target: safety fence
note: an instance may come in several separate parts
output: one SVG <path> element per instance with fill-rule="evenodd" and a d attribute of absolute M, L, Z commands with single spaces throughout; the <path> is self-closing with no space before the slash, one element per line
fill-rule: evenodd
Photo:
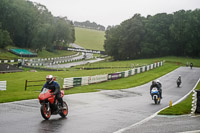
<path fill-rule="evenodd" d="M 143 66 L 137 68 L 133 68 L 133 69 L 121 72 L 112 73 L 108 74 L 92 76 L 78 77 L 64 78 L 63 88 L 66 89 L 71 88 L 76 86 L 87 85 L 91 84 L 96 83 L 102 82 L 110 80 L 116 80 L 116 79 L 128 77 L 134 75 L 138 73 L 140 73 L 151 70 L 152 69 L 159 67 L 163 65 L 163 64 L 162 60 L 161 62 L 154 63 L 149 65 Z"/>
<path fill-rule="evenodd" d="M 0 90 L 6 90 L 7 82 L 8 81 L 0 81 Z"/>
<path fill-rule="evenodd" d="M 74 55 L 60 57 L 48 58 L 39 58 L 25 59 L 21 59 L 5 60 L 0 60 L 0 63 L 10 63 L 17 62 L 21 62 L 25 63 L 22 65 L 35 66 L 42 66 L 45 64 L 41 62 L 47 61 L 51 61 L 52 62 L 48 64 L 56 64 L 68 62 L 77 61 L 76 59 L 68 59 L 74 57 L 75 57 L 79 55 L 79 53 L 78 53 Z M 57 61 L 59 60 L 64 60 L 62 61 Z"/>
<path fill-rule="evenodd" d="M 15 59 L 13 60 L 0 60 L 0 63 L 8 63 L 19 62 L 23 60 L 21 59 Z"/>

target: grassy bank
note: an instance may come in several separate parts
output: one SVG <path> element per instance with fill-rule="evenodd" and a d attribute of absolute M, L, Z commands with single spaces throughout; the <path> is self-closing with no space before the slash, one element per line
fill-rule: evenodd
<path fill-rule="evenodd" d="M 75 39 L 76 37 L 75 43 L 87 49 L 100 50 L 104 51 L 104 48 L 103 48 L 105 37 L 104 38 L 105 32 L 103 31 L 94 30 L 90 29 L 82 28 L 75 27 Z"/>

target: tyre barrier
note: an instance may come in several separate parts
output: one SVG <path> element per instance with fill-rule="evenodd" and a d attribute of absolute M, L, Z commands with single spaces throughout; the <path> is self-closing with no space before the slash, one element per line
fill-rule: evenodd
<path fill-rule="evenodd" d="M 7 82 L 8 81 L 0 81 L 0 92 L 2 90 L 6 90 Z"/>
<path fill-rule="evenodd" d="M 73 87 L 87 85 L 96 83 L 103 82 L 110 80 L 116 80 L 116 79 L 128 77 L 139 73 L 145 72 L 158 67 L 163 66 L 163 61 L 159 62 L 153 64 L 142 66 L 137 68 L 133 68 L 133 69 L 121 72 L 112 73 L 108 74 L 92 76 L 78 77 L 64 78 L 63 88 L 66 89 L 72 88 Z"/>
<path fill-rule="evenodd" d="M 200 114 L 200 90 L 194 90 L 193 92 L 192 103 L 191 114 L 194 114 L 192 115 L 196 114 Z"/>

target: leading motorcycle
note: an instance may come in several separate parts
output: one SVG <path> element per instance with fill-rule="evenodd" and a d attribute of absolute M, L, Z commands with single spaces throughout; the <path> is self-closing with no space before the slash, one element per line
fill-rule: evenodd
<path fill-rule="evenodd" d="M 150 93 L 152 97 L 152 100 L 154 100 L 155 104 L 160 104 L 161 100 L 160 95 L 158 88 L 154 87 L 154 89 L 153 87 Z"/>
<path fill-rule="evenodd" d="M 46 120 L 47 120 L 52 116 L 50 115 L 54 115 L 58 114 L 62 117 L 64 118 L 65 117 L 68 115 L 68 106 L 66 102 L 64 100 L 63 103 L 63 108 L 61 105 L 58 101 L 59 100 L 55 100 L 55 95 L 52 94 L 54 93 L 50 91 L 52 90 L 45 88 L 44 87 L 41 93 L 40 93 L 38 98 L 41 105 L 40 109 L 42 117 Z M 61 96 L 63 99 L 64 94 L 64 90 L 61 90 Z"/>

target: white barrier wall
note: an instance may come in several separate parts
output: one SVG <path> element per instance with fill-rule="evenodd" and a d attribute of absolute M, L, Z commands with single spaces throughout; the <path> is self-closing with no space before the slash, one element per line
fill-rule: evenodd
<path fill-rule="evenodd" d="M 131 75 L 134 75 L 135 73 L 135 69 L 131 69 L 132 71 Z"/>
<path fill-rule="evenodd" d="M 0 90 L 6 90 L 7 81 L 0 81 Z"/>
<path fill-rule="evenodd" d="M 82 77 L 81 85 L 88 85 L 89 83 L 89 76 L 85 76 L 87 77 Z"/>
<path fill-rule="evenodd" d="M 104 74 L 106 75 L 101 75 L 91 76 L 87 79 L 89 79 L 88 82 L 89 84 L 101 82 L 109 80 L 108 79 L 108 74 Z"/>
<path fill-rule="evenodd" d="M 69 88 L 73 87 L 73 78 L 64 78 L 63 88 Z"/>
<path fill-rule="evenodd" d="M 151 64 L 146 66 L 142 66 L 137 68 L 133 68 L 133 69 L 122 72 L 119 72 L 119 75 L 116 75 L 118 73 L 108 74 L 92 76 L 79 77 L 65 78 L 64 77 L 64 81 L 63 88 L 71 88 L 75 86 L 85 85 L 101 82 L 105 81 L 119 78 L 123 77 L 127 77 L 131 75 L 134 75 L 138 73 L 145 72 L 145 70 L 147 71 L 163 65 L 162 61 L 160 64 L 159 62 L 157 63 Z M 108 75 L 113 76 L 111 75 L 115 76 L 115 75 L 118 77 L 116 78 L 109 78 Z M 120 76 L 120 74 L 122 75 L 123 73 L 123 76 Z"/>
<path fill-rule="evenodd" d="M 143 72 L 145 72 L 145 66 L 141 67 L 143 68 Z"/>
<path fill-rule="evenodd" d="M 129 69 L 128 71 L 125 71 L 125 73 L 124 77 L 128 77 L 129 76 L 128 73 Z"/>
<path fill-rule="evenodd" d="M 154 64 L 151 64 L 151 69 L 153 69 Z"/>

